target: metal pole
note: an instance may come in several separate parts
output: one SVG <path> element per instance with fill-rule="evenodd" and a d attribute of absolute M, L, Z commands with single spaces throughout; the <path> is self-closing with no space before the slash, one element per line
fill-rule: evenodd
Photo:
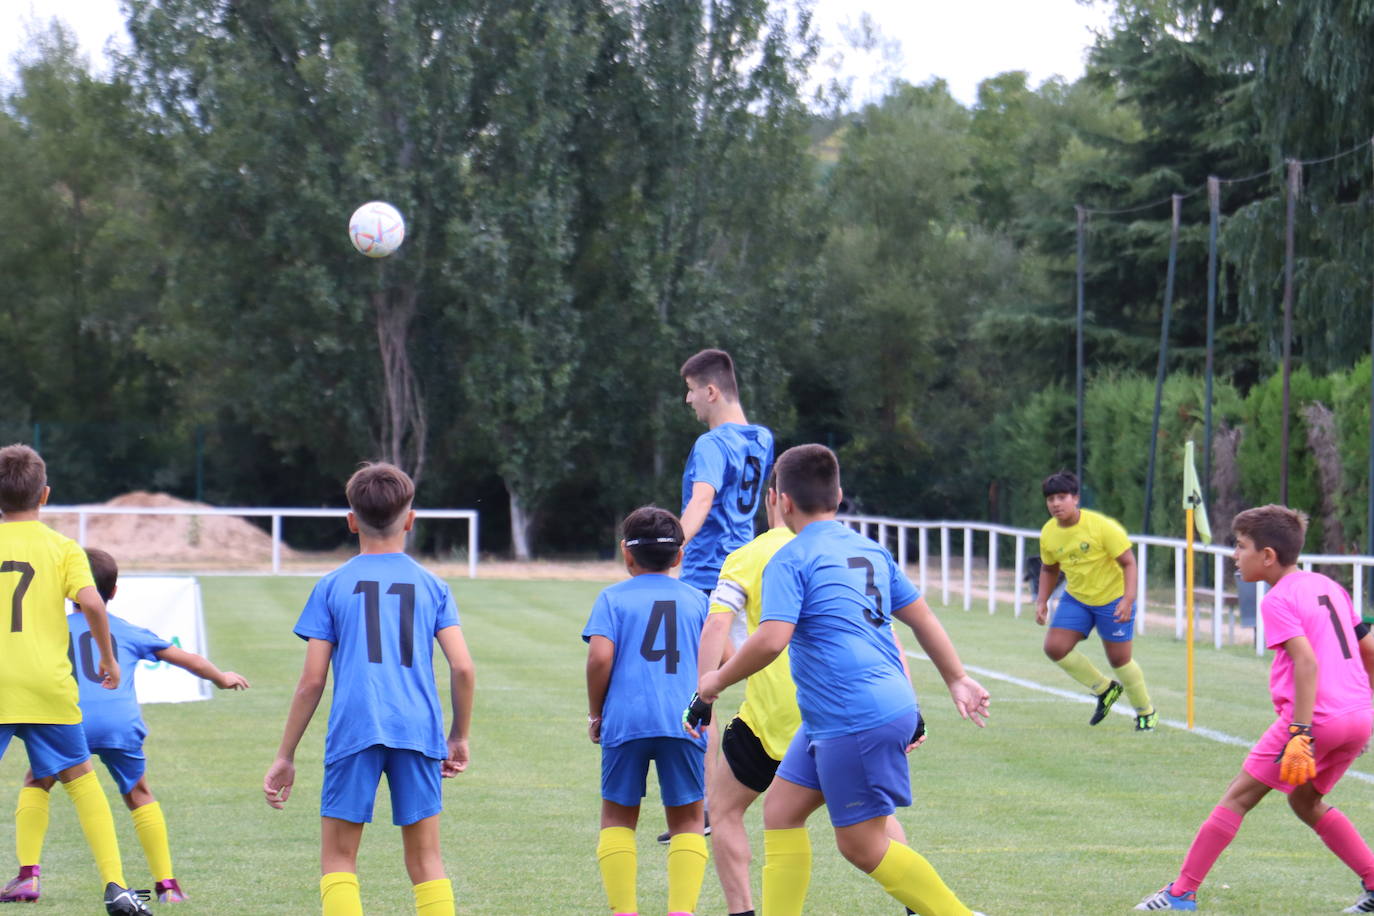
<path fill-rule="evenodd" d="M 1084 473 L 1084 378 L 1085 374 L 1084 355 L 1084 309 L 1085 242 L 1086 212 L 1082 205 L 1075 206 L 1077 218 L 1076 243 L 1077 252 L 1076 261 L 1076 446 L 1075 472 L 1081 483 Z"/>
<path fill-rule="evenodd" d="M 1174 291 L 1182 195 L 1175 194 L 1171 196 L 1172 212 L 1165 296 L 1161 326 L 1161 332 L 1151 433 L 1144 502 L 1142 533 L 1150 534 L 1150 520 L 1163 389 L 1167 365 L 1168 336 Z"/>
<path fill-rule="evenodd" d="M 1365 537 L 1365 552 L 1374 556 L 1374 318 L 1371 319 L 1371 373 L 1368 486 L 1366 495 L 1367 505 L 1367 513 Z M 1369 578 L 1367 584 L 1366 593 L 1374 597 L 1374 578 Z M 1374 567 L 1365 567 L 1361 569 L 1361 576 L 1368 576 L 1374 572 Z M 1371 167 L 1374 172 L 1374 139 L 1371 139 Z M 1367 611 L 1362 613 L 1365 619 L 1374 618 L 1374 613 Z M 1374 317 L 1374 302 L 1370 312 Z"/>
<path fill-rule="evenodd" d="M 1284 282 L 1283 293 L 1282 386 L 1281 454 L 1280 477 L 1280 503 L 1287 506 L 1289 488 L 1290 394 L 1292 326 L 1295 217 L 1296 201 L 1301 180 L 1301 163 L 1296 160 L 1289 160 L 1287 175 Z"/>
<path fill-rule="evenodd" d="M 1210 483 L 1213 431 L 1213 396 L 1216 300 L 1217 294 L 1217 248 L 1219 221 L 1219 179 L 1212 175 L 1207 181 L 1209 204 L 1209 239 L 1207 281 L 1206 352 L 1205 358 L 1203 472 L 1201 481 L 1203 505 L 1210 505 Z"/>

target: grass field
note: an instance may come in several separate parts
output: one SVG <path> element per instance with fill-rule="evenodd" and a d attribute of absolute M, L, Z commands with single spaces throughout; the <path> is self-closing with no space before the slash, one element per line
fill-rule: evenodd
<path fill-rule="evenodd" d="M 964 659 L 993 694 L 993 725 L 982 731 L 960 721 L 928 662 L 912 663 L 932 737 L 911 759 L 916 803 L 899 815 L 911 839 L 967 903 L 994 916 L 1122 913 L 1172 877 L 1194 831 L 1238 768 L 1245 748 L 1163 725 L 1154 735 L 1137 735 L 1125 714 L 1089 729 L 1090 706 L 1071 695 L 1077 687 L 1040 653 L 1041 632 L 1030 619 L 950 609 L 940 612 Z M 479 673 L 470 771 L 446 785 L 445 856 L 463 914 L 605 913 L 593 852 L 597 837 L 598 750 L 584 736 L 583 645 L 578 635 L 599 585 L 589 582 L 453 580 Z M 322 708 L 298 755 L 297 792 L 284 812 L 270 810 L 261 798 L 261 778 L 273 755 L 304 650 L 290 630 L 313 581 L 305 578 L 202 578 L 213 659 L 249 677 L 254 689 L 196 704 L 147 706 L 149 781 L 167 813 L 178 876 L 191 897 L 184 914 L 317 913 L 318 796 L 326 708 Z M 1203 911 L 1221 915 L 1336 913 L 1357 895 L 1357 879 L 1273 796 L 1249 818 L 1201 892 Z M 1199 649 L 1197 725 L 1249 741 L 1270 723 L 1266 661 L 1244 651 Z M 96 913 L 97 881 L 69 803 L 58 790 L 44 860 L 44 899 L 24 912 Z M 900 914 L 902 908 L 838 856 L 822 811 L 811 823 L 815 863 L 808 914 Z M 368 914 L 414 912 L 384 792 L 361 850 L 360 877 Z M 1137 640 L 1137 652 L 1164 720 L 1184 717 L 1184 647 L 1159 633 Z M 653 842 L 664 822 L 653 787 L 640 828 L 640 907 L 645 914 L 665 912 L 664 849 Z M 1367 834 L 1374 835 L 1374 783 L 1347 777 L 1332 798 Z M 151 883 L 128 817 L 102 769 L 101 776 L 113 799 L 129 881 Z M 16 742 L 0 765 L 0 783 L 16 794 L 25 756 Z M 715 872 L 709 866 L 698 913 L 725 913 Z M 12 801 L 0 801 L 0 853 L 13 849 Z M 758 810 L 751 813 L 756 853 L 755 888 L 762 855 Z M 1374 762 L 1362 757 L 1355 769 L 1374 772 Z"/>

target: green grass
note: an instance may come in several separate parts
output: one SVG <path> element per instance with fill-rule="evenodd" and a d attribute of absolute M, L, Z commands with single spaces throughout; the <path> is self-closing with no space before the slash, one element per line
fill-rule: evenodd
<path fill-rule="evenodd" d="M 958 720 L 930 664 L 917 661 L 912 668 L 932 734 L 912 757 L 914 807 L 898 813 L 912 841 L 967 903 L 994 916 L 1122 913 L 1173 876 L 1193 833 L 1239 767 L 1245 750 L 1163 726 L 1155 735 L 1136 735 L 1125 715 L 1088 728 L 1089 705 L 984 676 L 993 696 L 993 725 L 982 731 Z M 444 850 L 462 914 L 604 913 L 606 908 L 594 860 L 598 811 L 598 750 L 585 739 L 582 626 L 599 584 L 580 582 L 453 581 L 478 669 L 478 692 L 470 771 L 445 785 Z M 260 780 L 273 755 L 304 649 L 289 631 L 313 581 L 296 578 L 202 578 L 213 659 L 249 677 L 254 689 L 198 704 L 147 706 L 149 781 L 167 813 L 178 876 L 192 897 L 181 913 L 317 913 L 318 796 L 326 708 L 321 709 L 299 752 L 297 790 L 284 812 L 263 803 Z M 1201 891 L 1203 909 L 1212 914 L 1334 913 L 1354 900 L 1358 882 L 1274 796 L 1251 815 Z M 1266 662 L 1249 652 L 1198 647 L 1197 725 L 1251 740 L 1270 722 Z M 940 611 L 967 664 L 1056 688 L 1077 689 L 1039 650 L 1043 631 L 1004 608 L 1000 613 Z M 44 899 L 25 913 L 95 912 L 96 877 L 69 803 L 58 790 L 44 860 Z M 815 865 L 808 914 L 899 914 L 902 908 L 838 856 L 823 812 L 811 824 Z M 383 791 L 364 839 L 359 869 L 368 914 L 413 913 L 400 847 Z M 1136 652 L 1163 718 L 1184 718 L 1184 647 L 1162 633 L 1138 639 Z M 664 850 L 652 841 L 664 822 L 652 787 L 640 831 L 640 906 L 646 915 L 663 911 L 666 900 Z M 1374 786 L 1348 777 L 1331 797 L 1358 825 L 1374 836 Z M 128 817 L 101 769 L 115 811 L 128 878 L 144 887 L 150 881 Z M 0 764 L 0 783 L 17 793 L 25 756 L 16 742 Z M 699 913 L 725 913 L 714 871 L 708 868 Z M 12 805 L 0 792 L 0 851 L 13 849 Z M 758 809 L 750 813 L 755 849 L 755 892 L 762 857 Z M 1102 666 L 1101 650 L 1093 643 L 1088 654 Z M 1374 771 L 1363 758 L 1355 769 Z"/>

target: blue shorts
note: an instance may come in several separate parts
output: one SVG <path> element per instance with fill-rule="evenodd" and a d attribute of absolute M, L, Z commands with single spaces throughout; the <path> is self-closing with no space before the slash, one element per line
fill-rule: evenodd
<path fill-rule="evenodd" d="M 704 800 L 705 753 L 703 747 L 688 739 L 659 737 L 631 740 L 614 747 L 602 747 L 601 795 L 604 799 L 628 807 L 637 807 L 646 794 L 649 760 L 655 762 L 663 804 L 669 808 Z"/>
<path fill-rule="evenodd" d="M 787 750 L 777 772 L 777 777 L 823 794 L 833 827 L 846 827 L 877 817 L 885 817 L 911 804 L 910 773 L 905 751 L 916 728 L 919 711 L 912 709 L 879 726 L 853 734 L 813 741 L 807 737 L 804 723 L 797 732 Z"/>
<path fill-rule="evenodd" d="M 0 757 L 2 757 L 11 739 L 17 737 L 24 741 L 31 769 L 36 779 L 53 776 L 68 768 L 87 761 L 90 756 L 83 727 L 80 723 L 72 724 L 0 724 Z"/>
<path fill-rule="evenodd" d="M 407 826 L 442 811 L 441 761 L 414 750 L 389 748 L 383 745 L 375 745 L 325 765 L 320 815 L 354 823 L 370 823 L 381 774 L 386 773 L 391 800 L 393 825 Z"/>
<path fill-rule="evenodd" d="M 1118 623 L 1114 616 L 1120 598 L 1099 606 L 1087 605 L 1065 591 L 1056 608 L 1049 626 L 1076 631 L 1085 636 L 1090 635 L 1095 625 L 1101 640 L 1108 642 L 1130 642 L 1133 637 L 1135 605 L 1132 606 L 1132 619 L 1124 623 Z"/>
<path fill-rule="evenodd" d="M 140 751 L 134 752 L 108 748 L 92 748 L 91 752 L 103 762 L 122 795 L 130 793 L 146 771 L 146 756 Z"/>

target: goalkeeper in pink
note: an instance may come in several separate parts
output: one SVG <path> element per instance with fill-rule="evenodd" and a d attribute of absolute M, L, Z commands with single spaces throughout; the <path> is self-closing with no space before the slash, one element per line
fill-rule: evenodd
<path fill-rule="evenodd" d="M 1218 858 L 1235 836 L 1245 815 L 1274 788 L 1287 794 L 1290 807 L 1361 880 L 1361 896 L 1345 913 L 1374 913 L 1374 854 L 1346 815 L 1323 801 L 1371 739 L 1371 678 L 1374 674 L 1374 637 L 1356 615 L 1345 589 L 1324 575 L 1300 570 L 1296 563 L 1306 532 L 1307 516 L 1283 506 L 1269 505 L 1241 512 L 1234 520 L 1235 562 L 1244 581 L 1265 582 L 1269 588 L 1261 607 L 1266 645 L 1275 650 L 1269 685 L 1277 718 L 1251 750 L 1240 771 L 1195 836 L 1175 880 L 1137 905 L 1136 910 L 1197 910 L 1197 890 Z"/>

